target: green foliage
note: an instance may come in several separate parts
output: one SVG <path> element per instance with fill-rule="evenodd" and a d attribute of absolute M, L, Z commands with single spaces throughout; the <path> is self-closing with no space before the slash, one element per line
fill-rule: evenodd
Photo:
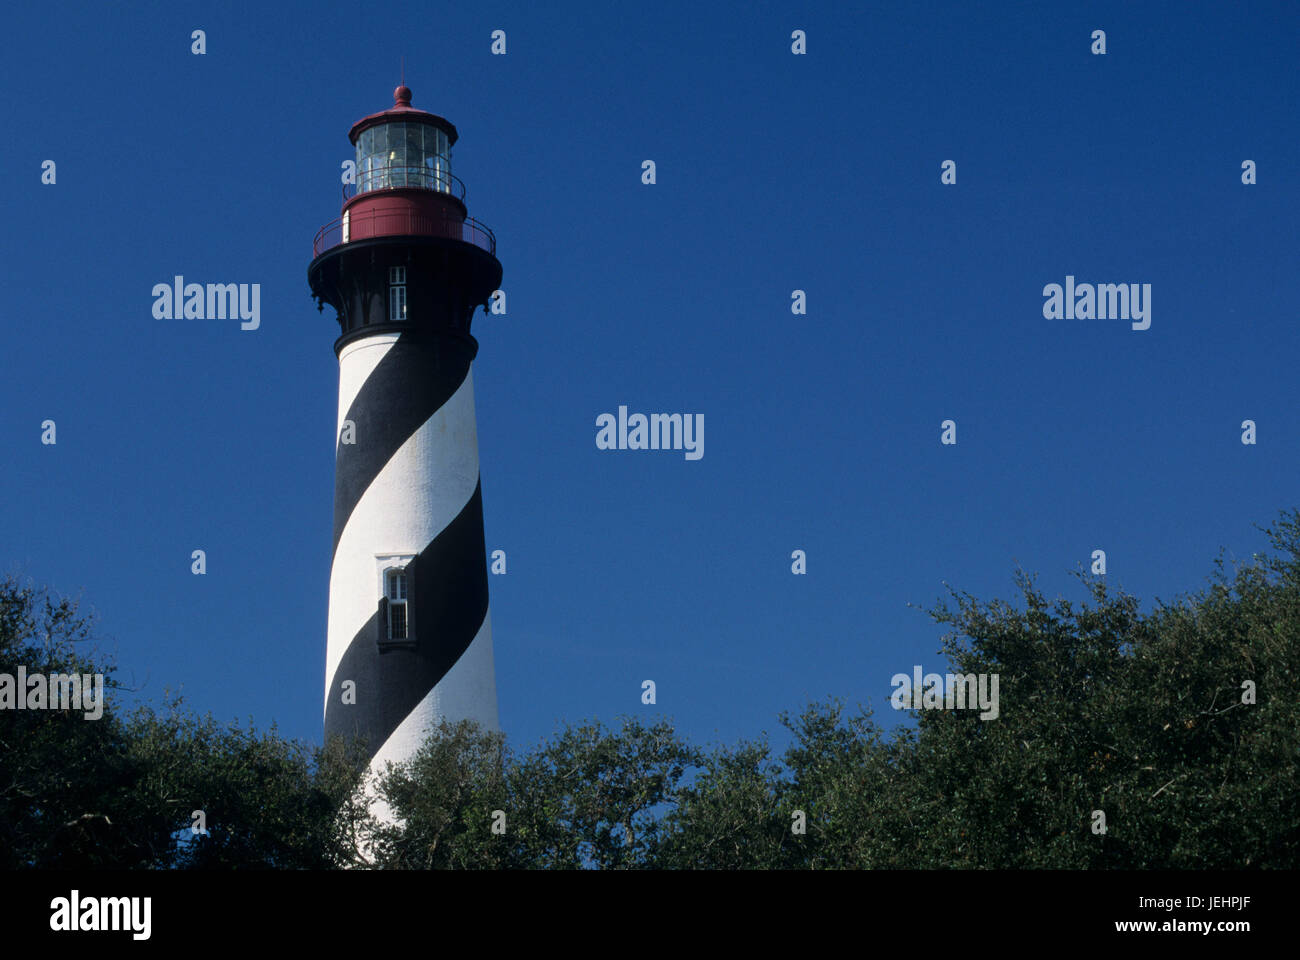
<path fill-rule="evenodd" d="M 187 841 L 174 858 L 175 867 L 242 869 L 275 868 L 325 869 L 357 862 L 355 845 L 336 813 L 353 792 L 361 759 L 359 753 L 349 758 L 342 742 L 335 742 L 328 751 L 313 751 L 300 743 L 280 739 L 274 727 L 262 734 L 235 725 L 221 726 L 210 715 L 200 719 L 176 712 L 163 721 L 144 711 L 135 724 L 139 743 L 149 745 L 150 770 L 157 775 L 152 784 L 157 801 L 179 808 Z M 203 811 L 207 835 L 193 835 L 191 817 L 196 810 Z"/>
<path fill-rule="evenodd" d="M 0 857 L 5 867 L 699 869 L 970 868 L 1297 868 L 1300 856 L 1300 512 L 1291 512 L 1266 531 L 1276 553 L 1227 569 L 1221 557 L 1206 589 L 1143 613 L 1137 599 L 1082 573 L 1085 601 L 1048 600 L 1028 574 L 1017 573 L 1018 605 L 953 592 L 929 614 L 948 630 L 942 641 L 950 672 L 999 675 L 999 717 L 981 721 L 977 711 L 918 711 L 916 728 L 881 729 L 868 711 L 850 715 L 839 701 L 818 702 L 780 718 L 792 742 L 778 759 L 765 739 L 702 750 L 683 741 L 666 721 L 572 724 L 524 752 L 465 721 L 433 731 L 417 755 L 364 788 L 361 745 L 332 741 L 320 749 L 187 713 L 177 701 L 122 717 L 112 694 L 99 721 L 60 711 L 6 711 L 0 717 Z M 88 653 L 92 626 L 74 608 L 11 581 L 0 584 L 0 671 L 106 673 Z M 191 835 L 191 811 L 204 810 L 209 834 Z M 796 810 L 806 819 L 806 834 L 790 830 Z M 1106 832 L 1093 832 L 1094 811 L 1104 813 Z"/>
<path fill-rule="evenodd" d="M 698 759 L 697 752 L 682 743 L 666 722 L 648 726 L 629 718 L 616 733 L 596 723 L 564 728 L 554 740 L 518 758 L 509 752 L 500 733 L 486 733 L 468 721 L 440 727 L 411 760 L 394 768 L 382 779 L 379 792 L 394 814 L 394 822 L 377 830 L 376 866 L 392 868 L 449 867 L 580 869 L 585 868 L 637 868 L 651 865 L 661 822 L 656 809 L 675 798 L 687 767 Z M 492 833 L 495 810 L 504 814 L 504 833 Z"/>
<path fill-rule="evenodd" d="M 170 699 L 160 715 L 144 706 L 125 718 L 120 712 L 112 668 L 92 657 L 92 623 L 68 600 L 55 600 L 11 578 L 0 584 L 0 673 L 15 675 L 20 665 L 30 674 L 105 674 L 105 703 L 101 717 L 87 720 L 83 712 L 60 710 L 4 710 L 0 718 L 0 863 L 5 867 L 74 868 L 327 868 L 359 861 L 349 830 L 357 816 L 339 818 L 340 809 L 351 816 L 361 760 L 355 748 L 339 744 L 316 750 L 282 740 L 273 729 L 261 735 L 183 712 L 179 699 Z M 191 831 L 193 810 L 205 812 L 208 834 L 196 837 Z"/>
<path fill-rule="evenodd" d="M 795 864 L 799 856 L 798 839 L 790 833 L 791 820 L 782 803 L 784 788 L 779 765 L 772 761 L 767 743 L 743 742 L 734 748 L 720 747 L 700 758 L 701 768 L 692 786 L 681 792 L 677 805 L 668 812 L 656 866 L 685 869 L 731 869 L 782 868 Z"/>
<path fill-rule="evenodd" d="M 661 809 L 676 799 L 688 769 L 699 760 L 699 752 L 680 740 L 668 722 L 660 721 L 649 726 L 628 717 L 616 733 L 596 723 L 565 727 L 553 740 L 514 764 L 509 779 L 521 813 L 519 843 L 511 865 L 533 868 L 641 868 L 652 866 L 662 824 Z"/>
<path fill-rule="evenodd" d="M 409 762 L 391 767 L 381 779 L 380 793 L 401 825 L 380 822 L 373 830 L 376 867 L 395 869 L 417 869 L 504 866 L 502 848 L 491 843 L 491 815 L 505 800 L 507 791 L 502 768 L 504 740 L 500 734 L 482 732 L 475 724 L 463 722 L 453 725 L 444 723 Z"/>
<path fill-rule="evenodd" d="M 1025 602 L 1022 611 L 956 594 L 956 609 L 941 605 L 934 617 L 956 628 L 945 640 L 945 651 L 960 670 L 1001 674 L 1001 719 L 987 723 L 956 712 L 930 712 L 920 717 L 918 788 L 924 796 L 943 797 L 951 815 L 936 819 L 921 845 L 922 866 L 1192 868 L 1296 865 L 1300 860 L 1299 713 L 1295 693 L 1300 661 L 1300 543 L 1294 514 L 1268 533 L 1280 559 L 1258 558 L 1227 576 L 1221 565 L 1208 589 L 1142 616 L 1133 596 L 1109 595 L 1103 581 L 1085 579 L 1092 602 L 1076 607 L 1064 599 L 1049 604 L 1028 577 L 1017 578 Z M 1090 830 L 1094 810 L 1105 813 L 1107 832 L 1099 836 Z M 1243 703 L 1243 680 L 1255 683 L 1258 703 Z"/>
<path fill-rule="evenodd" d="M 167 817 L 144 802 L 134 786 L 144 773 L 134 752 L 131 733 L 107 707 L 99 720 L 86 720 L 82 712 L 58 710 L 6 710 L 0 717 L 0 856 L 5 867 L 79 868 L 107 864 L 126 867 L 153 867 L 166 861 L 168 843 L 160 831 Z M 105 698 L 115 685 L 111 668 L 90 661 L 91 625 L 70 600 L 55 600 L 9 578 L 0 587 L 0 673 L 16 676 L 21 665 L 30 673 L 104 673 Z"/>

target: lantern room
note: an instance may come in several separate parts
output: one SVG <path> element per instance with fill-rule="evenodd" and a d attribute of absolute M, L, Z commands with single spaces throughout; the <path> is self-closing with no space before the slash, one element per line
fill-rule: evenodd
<path fill-rule="evenodd" d="M 411 89 L 402 84 L 394 92 L 394 106 L 356 122 L 348 133 L 355 152 L 355 183 L 344 184 L 341 217 L 321 228 L 313 244 L 316 257 L 336 245 L 380 236 L 423 235 L 450 237 L 474 244 L 492 253 L 496 244 L 490 230 L 466 214 L 464 184 L 451 173 L 451 148 L 459 138 L 455 126 L 443 117 L 411 107 Z"/>
<path fill-rule="evenodd" d="M 420 188 L 450 194 L 454 192 L 450 163 L 450 150 L 457 137 L 454 126 L 441 117 L 411 107 L 411 90 L 403 85 L 395 90 L 395 107 L 359 121 L 349 133 L 355 147 L 357 194 L 393 188 Z"/>

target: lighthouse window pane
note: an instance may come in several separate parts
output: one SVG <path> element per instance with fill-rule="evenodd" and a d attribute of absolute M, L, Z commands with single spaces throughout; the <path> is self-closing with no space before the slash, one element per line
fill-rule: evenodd
<path fill-rule="evenodd" d="M 389 274 L 390 289 L 389 294 L 389 322 L 396 323 L 404 321 L 407 315 L 405 276 L 405 267 L 390 267 Z"/>
<path fill-rule="evenodd" d="M 430 128 L 430 132 L 434 135 L 434 149 L 430 151 L 434 155 L 431 160 L 435 181 L 435 189 L 445 192 L 451 192 L 449 149 L 446 133 L 436 128 Z"/>
<path fill-rule="evenodd" d="M 404 124 L 387 124 L 387 150 L 385 154 L 389 186 L 396 187 L 405 185 L 402 167 L 405 161 L 405 151 Z"/>
<path fill-rule="evenodd" d="M 390 322 L 400 322 L 406 319 L 406 287 L 402 285 L 392 285 L 390 289 L 389 303 L 390 307 Z"/>
<path fill-rule="evenodd" d="M 399 166 L 405 161 L 405 123 L 396 123 L 387 125 L 388 157 L 389 161 Z"/>
<path fill-rule="evenodd" d="M 439 132 L 436 127 L 426 126 L 424 130 L 422 161 L 422 172 L 425 184 L 430 189 L 439 190 L 443 189 L 438 173 L 437 156 L 439 143 L 438 138 Z"/>
<path fill-rule="evenodd" d="M 370 157 L 372 189 L 380 189 L 388 186 L 388 182 L 386 165 L 387 161 L 387 139 L 385 127 L 377 127 L 372 130 L 374 135 Z"/>
<path fill-rule="evenodd" d="M 406 607 L 405 603 L 395 603 L 389 605 L 390 619 L 390 639 L 407 639 L 407 626 Z"/>
<path fill-rule="evenodd" d="M 386 167 L 386 152 L 387 137 L 385 128 L 381 126 L 366 130 L 359 138 L 359 143 L 364 143 L 365 190 L 383 189 L 389 186 Z"/>
<path fill-rule="evenodd" d="M 408 123 L 406 127 L 406 144 L 405 153 L 407 169 L 408 186 L 426 186 L 422 179 L 423 147 L 422 141 L 424 125 L 417 123 Z"/>

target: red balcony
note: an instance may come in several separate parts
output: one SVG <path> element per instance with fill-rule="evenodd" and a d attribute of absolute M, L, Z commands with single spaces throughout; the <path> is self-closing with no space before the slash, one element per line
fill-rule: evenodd
<path fill-rule="evenodd" d="M 461 218 L 439 212 L 428 212 L 407 208 L 387 209 L 368 208 L 350 211 L 320 228 L 313 241 L 313 258 L 318 257 L 324 252 L 345 243 L 385 236 L 435 236 L 458 240 L 478 247 L 495 256 L 496 245 L 495 236 L 487 226 L 471 217 Z"/>

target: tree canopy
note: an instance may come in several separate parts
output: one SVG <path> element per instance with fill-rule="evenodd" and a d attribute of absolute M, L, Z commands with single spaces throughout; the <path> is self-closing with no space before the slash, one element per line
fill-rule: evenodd
<path fill-rule="evenodd" d="M 10 579 L 0 584 L 0 674 L 102 673 L 107 679 L 106 705 L 99 720 L 62 710 L 0 710 L 0 856 L 5 867 L 275 869 L 398 868 L 574 869 L 1053 868 L 1295 868 L 1300 865 L 1300 512 L 1292 511 L 1266 531 L 1274 551 L 1228 569 L 1220 557 L 1204 589 L 1143 612 L 1136 598 L 1082 573 L 1085 600 L 1047 599 L 1032 576 L 1017 572 L 1018 603 L 986 602 L 956 590 L 931 609 L 952 674 L 998 674 L 1000 707 L 996 720 L 968 710 L 918 710 L 915 726 L 879 725 L 872 714 L 828 699 L 781 716 L 791 744 L 777 754 L 764 737 L 710 748 L 689 744 L 667 720 L 568 724 L 534 747 L 520 748 L 467 722 L 441 726 L 411 758 L 365 787 L 361 744 L 334 740 L 321 748 L 190 713 L 178 699 L 124 713 L 111 667 L 95 660 L 93 624 L 70 603 Z"/>

